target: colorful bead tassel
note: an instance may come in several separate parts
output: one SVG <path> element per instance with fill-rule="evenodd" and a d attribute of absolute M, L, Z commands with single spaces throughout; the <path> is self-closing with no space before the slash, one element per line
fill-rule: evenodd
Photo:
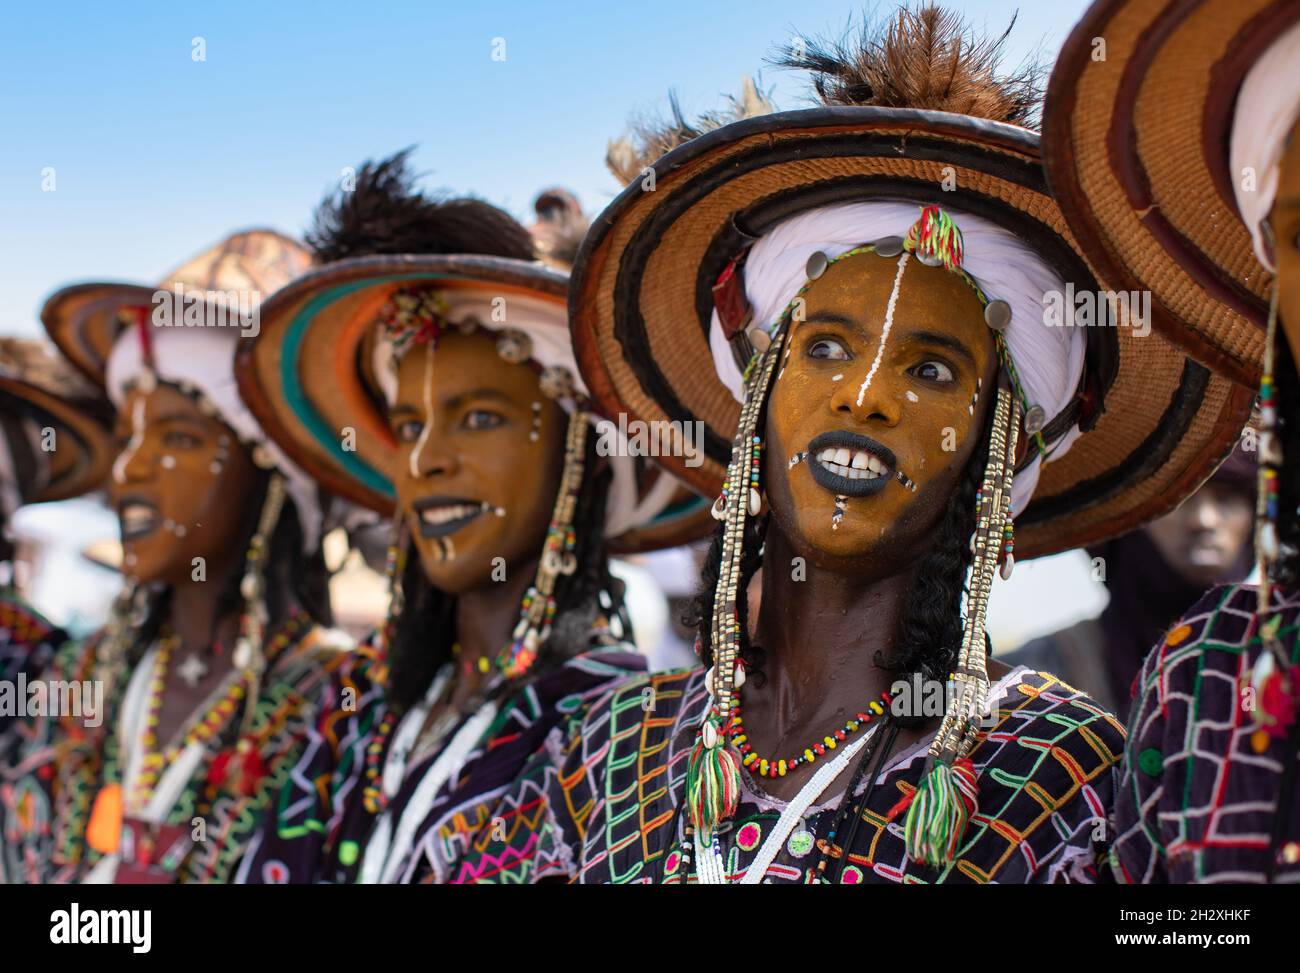
<path fill-rule="evenodd" d="M 686 800 L 691 823 L 698 832 L 707 839 L 711 835 L 718 822 L 733 815 L 738 805 L 740 782 L 740 762 L 735 752 L 725 744 L 717 716 L 712 714 L 705 723 L 712 727 L 711 740 L 713 746 L 706 746 L 703 728 L 689 757 L 686 778 Z"/>
<path fill-rule="evenodd" d="M 950 765 L 938 761 L 923 778 L 909 803 L 904 831 L 908 855 L 915 861 L 937 868 L 944 867 L 955 858 L 959 842 L 971 817 L 977 808 L 978 788 L 973 762 L 967 757 L 961 757 Z"/>
<path fill-rule="evenodd" d="M 959 228 L 948 214 L 937 205 L 930 205 L 923 209 L 919 218 L 909 229 L 904 244 L 904 249 L 915 254 L 921 262 L 931 266 L 941 264 L 950 271 L 957 271 L 961 269 L 964 253 L 963 238 Z"/>

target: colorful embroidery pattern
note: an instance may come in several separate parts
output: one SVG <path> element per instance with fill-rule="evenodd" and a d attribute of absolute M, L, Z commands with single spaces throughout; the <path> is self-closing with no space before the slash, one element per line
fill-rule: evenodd
<path fill-rule="evenodd" d="M 1011 882 L 1094 881 L 1107 844 L 1107 819 L 1123 737 L 1119 723 L 1088 697 L 1048 675 L 1018 670 L 1001 682 L 1003 693 L 992 721 L 972 753 L 980 784 L 980 801 L 955 862 L 940 872 L 907 860 L 900 820 L 887 820 L 888 811 L 920 781 L 928 739 L 893 754 L 883 771 L 842 869 L 843 848 L 831 845 L 832 874 L 845 883 Z M 684 821 L 675 812 L 682 798 L 687 757 L 707 699 L 701 669 L 656 674 L 627 682 L 593 706 L 586 718 L 554 733 L 494 811 L 499 833 L 462 864 L 460 878 L 467 881 L 523 882 L 562 877 L 582 883 L 682 882 L 680 845 Z M 739 812 L 718 831 L 727 871 L 733 880 L 743 875 L 785 805 L 764 794 L 758 781 L 745 774 Z M 814 882 L 815 866 L 838 805 L 837 794 L 810 808 L 767 870 L 766 882 Z"/>
<path fill-rule="evenodd" d="M 102 857 L 85 843 L 94 798 L 104 784 L 117 781 L 117 717 L 129 678 L 116 679 L 113 698 L 105 700 L 101 725 L 90 729 L 74 718 L 54 719 L 43 716 L 25 722 L 13 764 L 4 768 L 0 783 L 0 842 L 7 882 L 53 883 L 78 882 Z M 209 764 L 230 742 L 228 732 L 211 740 L 204 759 L 166 818 L 165 824 L 180 827 L 189 835 L 197 817 L 203 819 L 204 841 L 194 843 L 181 860 L 167 865 L 176 881 L 224 882 L 230 876 L 299 751 L 315 712 L 311 704 L 319 686 L 346 654 L 318 628 L 310 628 L 278 655 L 264 678 L 251 725 L 267 773 L 250 797 L 215 789 L 208 781 Z M 97 639 L 63 645 L 44 674 L 49 679 L 91 679 Z"/>
<path fill-rule="evenodd" d="M 349 883 L 357 880 L 376 817 L 365 809 L 362 799 L 367 744 L 387 709 L 382 686 L 371 675 L 378 662 L 371 649 L 363 649 L 339 672 L 320 700 L 322 714 L 276 803 L 276 814 L 255 840 L 236 880 L 254 883 Z M 503 702 L 497 717 L 448 783 L 442 787 L 425 813 L 401 867 L 399 882 L 442 882 L 454 880 L 460 860 L 498 829 L 491 810 L 556 724 L 571 720 L 618 681 L 636 675 L 644 666 L 643 658 L 623 647 L 596 648 L 536 677 Z M 411 767 L 389 807 L 394 819 L 401 816 L 438 754 L 433 752 Z M 341 705 L 348 697 L 354 701 L 350 709 Z"/>
<path fill-rule="evenodd" d="M 1261 652 L 1255 629 L 1256 590 L 1250 585 L 1234 585 L 1212 590 L 1192 607 L 1148 657 L 1139 676 L 1122 779 L 1114 806 L 1116 838 L 1111 861 L 1118 880 L 1130 883 L 1259 883 L 1267 880 L 1270 839 L 1287 762 L 1299 759 L 1284 738 L 1256 738 L 1249 693 L 1250 673 Z M 1273 881 L 1300 884 L 1300 801 L 1293 801 Z M 1272 598 L 1282 622 L 1278 634 L 1294 665 L 1300 659 L 1300 595 L 1274 589 Z"/>

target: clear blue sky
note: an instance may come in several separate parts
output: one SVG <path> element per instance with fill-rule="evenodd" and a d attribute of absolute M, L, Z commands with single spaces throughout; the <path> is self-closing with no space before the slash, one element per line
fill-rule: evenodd
<path fill-rule="evenodd" d="M 261 224 L 299 236 L 313 207 L 344 167 L 418 143 L 415 159 L 429 186 L 474 193 L 525 217 L 535 191 L 556 182 L 572 188 L 590 211 L 598 211 L 617 190 L 602 161 L 607 140 L 621 132 L 632 111 L 661 108 L 671 87 L 691 113 L 713 107 L 780 42 L 839 29 L 862 5 L 838 0 L 625 3 L 619 2 L 249 2 L 196 3 L 51 3 L 6 5 L 0 43 L 0 333 L 36 333 L 39 304 L 56 287 L 81 279 L 152 280 L 231 230 Z M 1037 47 L 1050 59 L 1087 4 L 1082 0 L 1024 5 L 1009 49 L 1014 61 Z M 1017 6 L 1005 0 L 954 3 L 977 25 L 1002 29 Z M 768 68 L 762 76 L 783 109 L 806 105 L 802 79 Z M 54 169 L 56 191 L 42 192 L 42 170 Z M 194 37 L 206 43 L 206 61 L 191 59 Z M 504 38 L 506 60 L 492 60 L 493 38 Z"/>

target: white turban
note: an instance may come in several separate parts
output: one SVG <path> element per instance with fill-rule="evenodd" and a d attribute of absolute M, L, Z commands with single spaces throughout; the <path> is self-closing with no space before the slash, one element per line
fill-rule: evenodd
<path fill-rule="evenodd" d="M 1281 34 L 1253 66 L 1242 83 L 1237 100 L 1230 140 L 1230 174 L 1239 211 L 1252 238 L 1256 254 L 1266 269 L 1275 270 L 1273 257 L 1262 230 L 1262 224 L 1268 219 L 1276 197 L 1281 161 L 1287 137 L 1300 115 L 1300 21 Z M 1253 189 L 1243 188 L 1247 168 L 1253 171 Z"/>
<path fill-rule="evenodd" d="M 456 324 L 473 318 L 490 330 L 517 329 L 526 333 L 531 341 L 530 358 L 545 368 L 559 366 L 567 369 L 573 380 L 574 390 L 584 398 L 589 397 L 573 352 L 566 304 L 522 295 L 501 296 L 499 290 L 450 288 L 440 292 L 447 305 L 447 319 Z M 615 440 L 609 456 L 613 477 L 606 503 L 605 537 L 614 537 L 647 524 L 669 504 L 675 495 L 679 484 L 671 475 L 661 475 L 644 497 L 639 492 L 634 458 L 624 436 L 593 413 L 591 422 L 602 429 L 602 435 Z M 376 342 L 373 358 L 374 373 L 389 406 L 396 402 L 397 380 L 392 341 L 384 339 Z M 573 402 L 562 398 L 559 402 L 566 412 L 572 410 Z"/>
<path fill-rule="evenodd" d="M 1014 234 L 982 218 L 944 207 L 964 235 L 963 268 L 975 279 L 989 300 L 1004 299 L 1013 313 L 1004 337 L 1029 403 L 1044 408 L 1049 422 L 1073 399 L 1082 373 L 1087 342 L 1083 328 L 1048 326 L 1045 308 L 1049 294 L 1064 295 L 1065 281 Z M 890 236 L 905 238 L 923 208 L 915 201 L 882 200 L 831 205 L 806 211 L 781 222 L 753 245 L 745 260 L 743 281 L 755 324 L 772 325 L 806 281 L 807 259 L 818 250 L 833 258 L 859 246 Z M 718 374 L 739 402 L 741 396 L 742 378 L 715 312 L 711 322 L 710 343 Z M 1024 511 L 1038 482 L 1041 460 L 1037 457 L 1013 478 L 1012 501 L 1016 513 Z M 1075 425 L 1056 444 L 1048 444 L 1054 457 L 1064 454 L 1080 433 Z"/>
<path fill-rule="evenodd" d="M 158 327 L 149 321 L 155 373 L 161 381 L 193 384 L 216 408 L 220 417 L 242 441 L 264 446 L 285 478 L 288 490 L 296 507 L 304 539 L 304 551 L 310 553 L 319 545 L 321 515 L 314 481 L 291 461 L 267 436 L 239 396 L 234 370 L 234 360 L 241 328 L 226 326 Z M 107 393 L 116 407 L 122 409 L 129 384 L 141 375 L 145 367 L 141 337 L 135 326 L 122 330 L 107 361 Z"/>

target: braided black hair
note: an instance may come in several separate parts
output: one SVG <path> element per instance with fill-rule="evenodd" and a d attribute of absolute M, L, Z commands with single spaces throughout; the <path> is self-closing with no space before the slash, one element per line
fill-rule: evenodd
<path fill-rule="evenodd" d="M 589 649 L 592 626 L 599 613 L 623 617 L 622 586 L 611 577 L 603 528 L 612 469 L 597 465 L 596 437 L 587 432 L 584 471 L 574 513 L 576 572 L 558 576 L 555 589 L 556 613 L 552 627 L 527 678 L 534 678 L 566 659 Z M 408 557 L 402 581 L 406 603 L 397 620 L 388 650 L 391 668 L 388 683 L 388 700 L 396 712 L 404 712 L 422 698 L 438 670 L 452 658 L 452 647 L 455 642 L 455 597 L 433 586 L 424 574 L 418 557 Z M 625 625 L 624 638 L 632 635 Z M 602 591 L 608 603 L 602 604 Z"/>
<path fill-rule="evenodd" d="M 1290 591 L 1300 588 L 1300 377 L 1294 355 L 1286 338 L 1279 335 L 1276 341 L 1274 366 L 1277 409 L 1275 434 L 1282 453 L 1283 464 L 1278 477 L 1278 502 L 1276 524 L 1279 553 L 1273 572 L 1275 582 Z"/>

